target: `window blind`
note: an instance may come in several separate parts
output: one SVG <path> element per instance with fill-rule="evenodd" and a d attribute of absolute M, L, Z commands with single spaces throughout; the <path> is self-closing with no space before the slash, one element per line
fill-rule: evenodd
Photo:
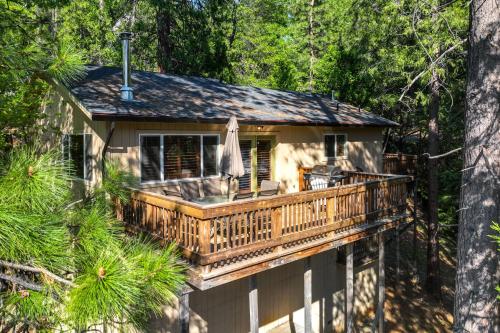
<path fill-rule="evenodd" d="M 346 151 L 345 146 L 346 148 L 346 136 L 344 135 L 336 135 L 336 157 L 342 157 L 346 156 Z"/>
<path fill-rule="evenodd" d="M 335 157 L 335 135 L 325 135 L 325 153 L 327 157 Z"/>
<path fill-rule="evenodd" d="M 257 140 L 257 183 L 259 187 L 262 181 L 263 180 L 271 180 L 271 140 Z"/>
<path fill-rule="evenodd" d="M 141 136 L 141 182 L 150 181 L 161 180 L 161 162 L 160 158 L 161 144 L 161 140 L 160 136 Z"/>
<path fill-rule="evenodd" d="M 251 140 L 240 140 L 240 149 L 242 157 L 243 164 L 245 172 L 244 176 L 239 178 L 239 190 L 251 190 L 251 170 L 252 158 L 251 154 L 252 142 Z"/>
<path fill-rule="evenodd" d="M 200 140 L 200 136 L 164 136 L 164 175 L 165 179 L 173 179 L 184 178 L 201 177 L 201 172 Z"/>
<path fill-rule="evenodd" d="M 325 154 L 326 157 L 330 158 L 343 157 L 347 157 L 347 136 L 344 134 L 330 134 L 324 136 Z"/>
<path fill-rule="evenodd" d="M 203 136 L 203 176 L 213 176 L 218 174 L 218 167 L 217 169 L 218 161 L 217 151 L 218 149 L 218 136 L 213 135 L 209 136 Z"/>
<path fill-rule="evenodd" d="M 92 134 L 65 134 L 62 138 L 62 146 L 63 160 L 70 162 L 71 173 L 74 177 L 89 180 L 92 178 Z"/>

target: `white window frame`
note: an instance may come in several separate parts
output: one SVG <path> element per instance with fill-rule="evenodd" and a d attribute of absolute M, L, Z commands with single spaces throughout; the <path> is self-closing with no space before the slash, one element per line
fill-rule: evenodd
<path fill-rule="evenodd" d="M 167 184 L 176 183 L 179 181 L 188 181 L 208 178 L 219 177 L 221 176 L 220 169 L 220 133 L 187 133 L 165 132 L 146 132 L 142 133 L 139 133 L 139 140 L 138 144 L 139 152 L 139 166 L 140 172 L 139 176 L 141 184 L 155 184 L 162 183 Z M 200 136 L 200 167 L 201 177 L 195 177 L 171 179 L 165 179 L 164 174 L 164 136 Z M 142 181 L 142 151 L 141 147 L 142 137 L 154 137 L 159 135 L 160 139 L 160 180 Z M 217 171 L 216 175 L 204 176 L 204 170 L 203 137 L 205 136 L 213 136 L 217 137 L 216 152 L 216 167 Z"/>
<path fill-rule="evenodd" d="M 326 159 L 335 160 L 343 160 L 348 159 L 349 152 L 348 149 L 348 143 L 349 141 L 347 133 L 325 133 L 323 136 L 323 143 L 324 155 Z M 333 136 L 335 137 L 334 144 L 334 152 L 335 156 L 327 156 L 326 137 L 328 136 Z M 345 136 L 344 150 L 345 154 L 342 156 L 337 156 L 337 136 Z"/>
<path fill-rule="evenodd" d="M 87 135 L 93 136 L 93 134 L 92 133 L 84 132 L 81 132 L 77 133 L 63 133 L 63 138 L 68 135 L 69 139 L 69 147 L 71 147 L 71 136 L 78 135 L 82 135 L 83 137 L 83 170 L 84 170 L 83 174 L 83 178 L 81 178 L 76 176 L 73 178 L 87 182 L 91 182 L 93 178 L 93 174 L 90 174 L 90 176 L 87 180 L 88 172 L 87 167 L 86 152 L 85 154 L 87 147 Z M 61 151 L 64 159 L 64 138 L 61 143 Z M 71 156 L 71 149 L 69 149 L 68 153 L 68 157 L 71 162 Z"/>

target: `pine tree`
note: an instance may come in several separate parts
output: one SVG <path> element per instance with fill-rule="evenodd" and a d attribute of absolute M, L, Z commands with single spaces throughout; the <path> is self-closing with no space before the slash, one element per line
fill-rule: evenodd
<path fill-rule="evenodd" d="M 490 239 L 492 221 L 498 223 L 500 218 L 499 182 L 500 149 L 500 109 L 498 101 L 499 91 L 500 28 L 500 5 L 494 0 L 472 1 L 470 5 L 470 23 L 467 86 L 466 94 L 467 102 L 465 118 L 464 162 L 461 191 L 456 280 L 456 287 L 454 309 L 454 332 L 500 332 L 500 308 L 495 289 L 500 279 L 500 262 L 495 242 Z"/>
<path fill-rule="evenodd" d="M 68 82 L 82 77 L 84 70 L 82 63 L 82 56 L 67 42 L 54 38 L 53 12 L 61 2 L 40 0 L 28 1 L 10 1 L 0 0 L 0 151 L 6 149 L 13 137 L 23 141 L 30 141 L 33 133 L 38 130 L 38 122 L 43 116 L 40 107 L 49 88 L 43 78 L 48 75 L 62 82 Z"/>
<path fill-rule="evenodd" d="M 34 148 L 24 146 L 13 150 L 2 163 L 3 172 L 0 177 L 0 328 L 6 330 L 17 327 L 24 331 L 34 329 L 38 330 L 55 331 L 69 328 L 84 331 L 100 326 L 124 328 L 128 327 L 143 328 L 152 316 L 160 314 L 163 305 L 170 303 L 185 281 L 184 266 L 180 262 L 174 244 L 163 248 L 143 237 L 130 237 L 125 233 L 122 225 L 112 215 L 113 207 L 109 198 L 128 198 L 123 182 L 132 179 L 114 167 L 110 168 L 103 187 L 85 197 L 82 202 L 78 201 L 71 192 L 69 171 L 67 163 L 62 162 L 60 154 L 54 151 L 42 152 Z"/>

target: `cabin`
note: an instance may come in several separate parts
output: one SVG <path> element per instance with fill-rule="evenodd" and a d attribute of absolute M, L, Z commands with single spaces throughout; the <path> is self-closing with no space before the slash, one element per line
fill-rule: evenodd
<path fill-rule="evenodd" d="M 356 107 L 322 96 L 226 84 L 212 79 L 129 70 L 128 39 L 124 38 L 124 69 L 89 65 L 84 79 L 67 86 L 52 80 L 53 90 L 50 102 L 45 107 L 49 127 L 61 130 L 44 132 L 44 140 L 49 145 L 61 145 L 65 158 L 72 159 L 78 179 L 74 188 L 90 188 L 100 183 L 105 175 L 106 165 L 112 161 L 140 179 L 140 187 L 133 189 L 129 204 L 117 206 L 117 218 L 123 221 L 130 232 L 146 232 L 162 243 L 176 242 L 188 267 L 189 281 L 177 303 L 165 306 L 165 315 L 151 322 L 150 332 L 311 332 L 354 331 L 354 316 L 375 312 L 374 326 L 383 333 L 384 277 L 384 237 L 395 230 L 397 235 L 411 221 L 412 177 L 384 172 L 382 145 L 384 129 L 398 125 L 394 122 Z M 245 174 L 229 183 L 221 172 L 221 157 L 227 132 L 226 125 L 233 115 L 239 123 L 238 137 Z"/>

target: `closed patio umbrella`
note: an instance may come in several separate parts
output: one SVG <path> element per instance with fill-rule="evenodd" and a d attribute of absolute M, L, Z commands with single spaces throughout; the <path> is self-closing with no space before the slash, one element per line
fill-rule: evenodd
<path fill-rule="evenodd" d="M 239 143 L 238 135 L 239 127 L 237 122 L 236 117 L 232 116 L 229 121 L 226 127 L 227 129 L 227 134 L 222 156 L 221 166 L 221 170 L 228 178 L 228 197 L 229 195 L 229 187 L 230 179 L 234 179 L 243 176 L 245 172 L 242 159 Z"/>

